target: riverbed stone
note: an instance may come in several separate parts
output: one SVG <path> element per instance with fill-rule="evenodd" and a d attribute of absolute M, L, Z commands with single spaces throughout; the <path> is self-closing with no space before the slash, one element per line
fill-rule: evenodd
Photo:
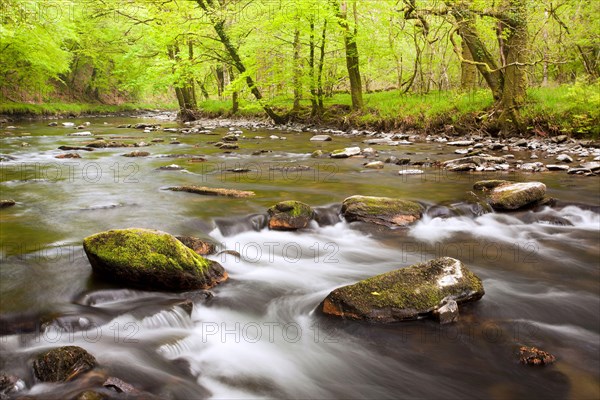
<path fill-rule="evenodd" d="M 353 156 L 360 155 L 361 151 L 362 150 L 358 147 L 349 147 L 347 148 L 335 150 L 331 153 L 330 157 L 333 158 L 348 158 Z"/>
<path fill-rule="evenodd" d="M 412 201 L 394 198 L 363 196 L 357 195 L 346 198 L 343 202 L 341 211 L 345 219 L 350 222 L 355 221 L 361 221 L 369 223 L 391 227 L 404 227 L 420 219 L 425 209 L 418 203 Z"/>
<path fill-rule="evenodd" d="M 94 368 L 97 364 L 95 357 L 82 348 L 77 346 L 64 346 L 49 350 L 36 356 L 33 362 L 33 370 L 36 378 L 43 382 L 63 382 L 71 380 L 77 376 Z"/>
<path fill-rule="evenodd" d="M 535 347 L 521 346 L 519 350 L 519 359 L 522 364 L 533 366 L 541 366 L 551 364 L 556 361 L 556 357 L 548 352 L 541 350 Z"/>
<path fill-rule="evenodd" d="M 452 323 L 458 321 L 459 317 L 459 308 L 457 302 L 454 300 L 449 300 L 446 304 L 433 311 L 433 316 L 437 319 L 440 324 L 447 324 Z"/>
<path fill-rule="evenodd" d="M 146 157 L 150 155 L 150 153 L 145 151 L 132 151 L 132 152 L 124 154 L 123 155 L 123 156 L 128 157 Z"/>
<path fill-rule="evenodd" d="M 189 186 L 183 186 L 169 187 L 168 190 L 175 191 L 180 191 L 202 195 L 217 196 L 240 198 L 251 197 L 255 195 L 255 193 L 251 191 L 244 191 L 232 189 L 203 187 L 204 186 L 187 185 Z"/>
<path fill-rule="evenodd" d="M 496 210 L 516 210 L 540 201 L 543 199 L 546 193 L 546 186 L 540 182 L 532 182 L 510 183 L 500 184 L 492 188 L 488 195 L 488 203 Z M 482 182 L 479 182 L 474 185 L 476 189 L 482 185 Z"/>
<path fill-rule="evenodd" d="M 321 310 L 326 314 L 349 319 L 366 320 L 374 322 L 385 323 L 423 318 L 431 315 L 449 302 L 454 300 L 457 305 L 481 299 L 485 293 L 481 280 L 458 260 L 450 257 L 444 257 L 392 271 L 363 280 L 355 284 L 341 287 L 332 291 L 321 304 Z"/>
<path fill-rule="evenodd" d="M 268 223 L 269 228 L 275 230 L 294 230 L 306 228 L 314 216 L 314 210 L 307 204 L 297 201 L 283 201 L 273 206 L 268 209 L 269 220 Z"/>
<path fill-rule="evenodd" d="M 332 140 L 331 136 L 327 135 L 315 135 L 310 138 L 310 141 L 330 141 Z"/>
<path fill-rule="evenodd" d="M 188 236 L 175 236 L 180 241 L 187 247 L 191 249 L 195 252 L 200 255 L 208 255 L 216 253 L 216 244 L 201 239 L 196 237 Z"/>
<path fill-rule="evenodd" d="M 15 205 L 16 203 L 14 200 L 10 199 L 3 199 L 1 200 L 0 201 L 0 208 L 5 208 L 10 207 Z"/>
<path fill-rule="evenodd" d="M 381 161 L 374 161 L 372 162 L 366 163 L 364 166 L 364 168 L 369 169 L 383 169 L 384 167 L 384 163 Z"/>
<path fill-rule="evenodd" d="M 109 230 L 84 238 L 83 244 L 84 250 L 95 273 L 120 283 L 126 284 L 130 286 L 161 290 L 171 290 L 175 291 L 199 289 L 207 289 L 227 279 L 227 275 L 223 268 L 220 264 L 202 257 L 187 247 L 173 236 L 161 231 L 137 228 Z"/>

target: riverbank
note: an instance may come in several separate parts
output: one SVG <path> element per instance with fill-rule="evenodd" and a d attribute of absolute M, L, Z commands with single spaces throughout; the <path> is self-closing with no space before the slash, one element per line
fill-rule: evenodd
<path fill-rule="evenodd" d="M 371 130 L 384 132 L 397 131 L 414 131 L 425 134 L 447 134 L 453 136 L 494 133 L 493 118 L 493 100 L 488 90 L 479 90 L 466 93 L 453 91 L 433 92 L 426 94 L 402 94 L 397 91 L 374 92 L 365 94 L 365 109 L 359 112 L 351 110 L 351 99 L 349 94 L 339 93 L 325 99 L 323 113 L 319 118 L 311 115 L 310 100 L 302 101 L 298 110 L 293 113 L 291 122 L 302 126 L 336 129 L 348 132 L 355 130 Z M 567 135 L 577 138 L 597 139 L 600 135 L 600 83 L 565 85 L 557 87 L 533 88 L 529 90 L 527 102 L 522 111 L 526 128 L 522 135 L 541 137 Z M 101 104 L 57 103 L 31 104 L 19 103 L 0 104 L 0 117 L 8 120 L 110 115 L 139 116 L 159 110 L 177 111 L 176 104 L 162 103 L 109 105 Z M 238 112 L 232 113 L 230 100 L 215 100 L 211 99 L 199 103 L 198 117 L 212 119 L 249 120 L 270 123 L 260 105 L 250 99 L 240 99 Z M 292 98 L 279 97 L 270 100 L 270 104 L 278 113 L 284 114 L 292 108 Z"/>

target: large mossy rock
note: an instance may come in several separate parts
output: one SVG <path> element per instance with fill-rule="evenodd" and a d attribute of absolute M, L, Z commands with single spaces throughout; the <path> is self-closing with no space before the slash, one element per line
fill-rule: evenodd
<path fill-rule="evenodd" d="M 270 229 L 277 230 L 294 230 L 306 228 L 314 215 L 313 209 L 307 204 L 297 201 L 283 201 L 269 208 L 268 211 L 269 218 L 268 225 Z"/>
<path fill-rule="evenodd" d="M 76 346 L 66 346 L 55 348 L 38 355 L 34 360 L 33 365 L 34 374 L 38 380 L 45 382 L 62 382 L 70 380 L 80 374 L 88 371 L 94 368 L 97 364 L 95 357 L 90 354 L 83 348 Z"/>
<path fill-rule="evenodd" d="M 443 257 L 389 272 L 361 281 L 355 284 L 338 288 L 331 292 L 321 304 L 322 311 L 327 314 L 344 318 L 386 323 L 405 320 L 412 320 L 428 316 L 453 299 L 458 304 L 478 300 L 485 294 L 481 280 L 463 265 L 461 261 L 448 257 Z"/>
<path fill-rule="evenodd" d="M 357 196 L 352 196 L 343 200 L 342 209 L 342 213 L 345 219 L 350 222 L 355 221 L 361 221 L 390 227 L 399 226 L 406 226 L 420 219 L 425 209 L 419 204 L 415 202 L 406 200 L 383 197 Z"/>
<path fill-rule="evenodd" d="M 527 182 L 515 183 L 503 181 L 483 181 L 475 183 L 474 188 L 477 190 L 490 190 L 488 197 L 489 204 L 496 210 L 516 210 L 536 203 L 544 199 L 546 192 L 546 186 L 540 182 Z"/>
<path fill-rule="evenodd" d="M 84 239 L 83 247 L 95 273 L 120 283 L 147 289 L 180 291 L 181 290 L 207 289 L 227 279 L 227 275 L 222 266 L 197 254 L 173 236 L 164 232 L 146 229 L 130 228 L 131 229 L 111 230 L 93 235 Z"/>

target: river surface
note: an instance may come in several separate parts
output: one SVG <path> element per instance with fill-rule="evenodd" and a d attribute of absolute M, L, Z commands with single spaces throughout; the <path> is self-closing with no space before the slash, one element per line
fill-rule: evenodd
<path fill-rule="evenodd" d="M 240 149 L 226 153 L 213 146 L 229 129 L 210 129 L 217 135 L 156 132 L 116 128 L 118 124 L 144 122 L 176 127 L 174 122 L 127 118 L 93 118 L 87 130 L 103 138 L 120 137 L 127 143 L 166 139 L 143 148 L 111 148 L 78 152 L 82 159 L 56 159 L 58 145 L 83 146 L 91 138 L 70 136 L 74 128 L 48 127 L 46 122 L 22 122 L 1 137 L 1 199 L 15 199 L 16 206 L 0 210 L 0 312 L 4 321 L 25 326 L 18 332 L 2 332 L 0 370 L 19 376 L 27 385 L 22 393 L 44 398 L 70 398 L 94 383 L 86 379 L 60 385 L 35 382 L 30 368 L 32 356 L 48 348 L 72 344 L 84 347 L 98 359 L 101 370 L 165 399 L 220 398 L 424 398 L 510 398 L 571 399 L 600 398 L 600 274 L 599 269 L 600 215 L 599 181 L 596 177 L 569 176 L 563 173 L 485 175 L 450 173 L 427 167 L 423 176 L 398 176 L 399 166 L 386 164 L 383 170 L 365 170 L 361 157 L 339 160 L 309 157 L 315 149 L 330 150 L 356 145 L 364 148 L 363 137 L 334 137 L 332 142 L 310 142 L 311 133 L 242 129 L 248 139 L 239 141 Z M 462 307 L 459 323 L 442 326 L 430 320 L 379 325 L 326 318 L 315 310 L 331 290 L 374 275 L 440 256 L 457 257 L 482 279 L 486 293 L 481 301 Z M 126 289 L 94 277 L 81 245 L 84 237 L 104 230 L 129 227 L 152 228 L 179 235 L 188 235 L 215 240 L 221 250 L 236 250 L 242 257 L 229 254 L 210 256 L 225 267 L 231 279 L 212 290 L 213 298 Z M 441 219 L 430 213 L 409 229 L 374 229 L 344 222 L 338 214 L 342 199 L 356 194 L 407 198 L 430 206 L 443 205 L 463 210 L 463 214 Z M 500 177 L 519 181 L 536 180 L 546 183 L 549 195 L 560 200 L 557 206 L 527 212 L 478 214 L 465 202 L 475 180 Z M 266 209 L 281 200 L 303 200 L 317 209 L 318 221 L 302 232 L 271 232 L 265 226 Z M 391 155 L 419 160 L 456 158 L 451 148 L 439 144 L 419 143 L 394 147 L 376 145 L 380 161 Z M 163 190 L 169 186 L 188 184 L 256 191 L 251 199 L 219 198 Z M 555 365 L 539 368 L 519 365 L 517 348 L 524 345 L 542 348 L 558 357 Z M 194 298 L 192 315 L 176 304 L 180 298 Z M 149 151 L 150 157 L 130 158 L 121 156 L 133 150 Z M 157 168 L 175 163 L 185 170 L 168 172 Z M 203 156 L 206 162 L 189 162 L 192 156 Z M 302 170 L 284 168 L 299 165 L 310 167 Z M 227 171 L 238 168 L 250 169 L 242 173 Z"/>

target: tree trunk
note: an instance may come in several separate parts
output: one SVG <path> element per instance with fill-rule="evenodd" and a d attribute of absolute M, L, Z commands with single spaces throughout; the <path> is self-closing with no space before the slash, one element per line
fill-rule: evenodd
<path fill-rule="evenodd" d="M 196 119 L 196 114 L 197 108 L 193 94 L 193 90 L 188 86 L 188 82 L 185 82 L 182 86 L 181 82 L 175 82 L 174 87 L 180 111 L 178 117 L 183 121 L 191 121 Z M 176 64 L 179 58 L 179 49 L 177 45 L 167 45 L 167 53 L 169 57 L 174 63 L 172 69 L 175 73 L 177 67 Z"/>
<path fill-rule="evenodd" d="M 215 5 L 213 0 L 196 0 L 200 7 L 209 14 L 214 29 L 232 61 L 233 66 L 242 74 L 246 74 L 246 68 L 241 59 L 236 48 L 231 41 L 225 29 L 224 20 L 220 18 L 215 18 L 212 12 Z M 279 115 L 268 105 L 262 101 L 262 95 L 251 76 L 247 75 L 246 78 L 246 82 L 251 92 L 261 105 L 266 114 L 272 119 L 275 124 L 283 124 L 288 121 L 288 117 Z"/>
<path fill-rule="evenodd" d="M 237 90 L 232 91 L 232 114 L 236 114 L 239 110 L 239 95 Z M 228 70 L 230 83 L 235 79 L 234 74 L 233 67 L 230 66 Z"/>
<path fill-rule="evenodd" d="M 357 31 L 357 25 L 356 2 L 353 0 L 354 22 L 354 27 L 351 29 L 347 16 L 347 2 L 343 0 L 341 6 L 335 3 L 337 9 L 338 19 L 340 25 L 344 31 L 344 43 L 346 63 L 350 84 L 350 89 L 352 101 L 352 108 L 356 110 L 362 109 L 364 105 L 362 97 L 362 86 L 359 65 L 359 54 L 356 41 Z"/>
<path fill-rule="evenodd" d="M 294 94 L 293 107 L 292 111 L 296 113 L 300 110 L 300 104 L 302 93 L 302 84 L 301 80 L 302 76 L 302 67 L 300 55 L 301 47 L 300 34 L 300 30 L 296 28 L 294 35 L 294 39 L 293 46 L 294 50 L 293 57 L 294 72 L 293 77 L 293 92 Z"/>
<path fill-rule="evenodd" d="M 311 116 L 315 117 L 318 113 L 318 106 L 316 84 L 315 57 L 315 50 L 316 46 L 315 41 L 315 28 L 314 19 L 311 17 L 310 24 L 309 47 L 309 61 L 308 59 L 310 78 L 311 107 Z"/>
<path fill-rule="evenodd" d="M 321 116 L 324 112 L 324 99 L 323 78 L 323 74 L 325 55 L 326 43 L 327 21 L 328 20 L 324 19 L 320 47 L 320 53 L 318 66 L 317 71 L 317 90 L 318 108 L 318 112 Z"/>
<path fill-rule="evenodd" d="M 462 61 L 461 66 L 461 89 L 465 91 L 472 91 L 476 87 L 477 77 L 477 67 L 470 63 Z M 468 46 L 464 40 L 462 40 L 462 56 L 464 60 L 474 61 Z"/>
<path fill-rule="evenodd" d="M 504 12 L 505 18 L 503 22 L 504 26 L 501 35 L 505 37 L 506 63 L 504 71 L 504 82 L 501 101 L 499 105 L 501 113 L 499 118 L 504 131 L 511 131 L 515 127 L 519 131 L 523 130 L 523 122 L 519 111 L 525 101 L 526 96 L 527 84 L 526 66 L 524 65 L 527 61 L 527 44 L 528 38 L 527 34 L 526 7 L 524 0 L 505 0 L 505 5 L 507 8 Z"/>

